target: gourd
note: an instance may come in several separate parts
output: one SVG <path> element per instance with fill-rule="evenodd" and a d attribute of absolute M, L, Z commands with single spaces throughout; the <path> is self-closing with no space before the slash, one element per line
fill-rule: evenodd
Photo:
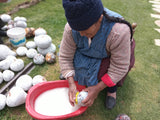
<path fill-rule="evenodd" d="M 25 34 L 26 38 L 27 38 L 35 36 L 34 35 L 35 28 L 31 27 L 32 28 L 25 28 L 26 36 Z"/>
<path fill-rule="evenodd" d="M 32 86 L 32 80 L 31 76 L 27 75 L 23 75 L 19 77 L 16 82 L 16 86 L 21 87 L 24 91 L 28 91 Z"/>
<path fill-rule="evenodd" d="M 18 16 L 14 18 L 14 22 L 21 21 L 27 22 L 26 21 L 28 20 L 24 17 L 20 17 Z"/>
<path fill-rule="evenodd" d="M 39 28 L 34 31 L 35 36 L 44 35 L 48 34 L 47 33 L 46 30 L 42 28 Z"/>
<path fill-rule="evenodd" d="M 29 58 L 34 58 L 34 57 L 37 53 L 37 51 L 35 49 L 31 48 L 26 52 L 26 56 Z"/>
<path fill-rule="evenodd" d="M 88 96 L 88 92 L 84 91 L 80 91 L 82 92 L 77 92 L 76 97 L 76 104 L 80 105 L 81 106 L 86 106 L 81 102 Z"/>
<path fill-rule="evenodd" d="M 55 53 L 56 51 L 56 46 L 52 43 L 48 48 L 44 49 L 43 49 L 39 47 L 37 48 L 38 52 L 45 56 L 48 52 L 50 52 Z"/>
<path fill-rule="evenodd" d="M 14 62 L 10 64 L 10 69 L 13 71 L 18 72 L 24 68 L 24 63 L 22 59 L 16 59 L 16 61 L 14 61 Z"/>
<path fill-rule="evenodd" d="M 8 46 L 4 45 L 0 45 L 0 61 L 6 59 L 7 56 L 9 55 L 16 56 L 16 53 L 9 48 Z"/>
<path fill-rule="evenodd" d="M 12 87 L 9 91 L 7 95 L 6 102 L 7 106 L 11 107 L 15 107 L 25 103 L 26 98 L 27 94 L 22 88 L 18 87 L 14 86 L 16 87 Z"/>
<path fill-rule="evenodd" d="M 27 23 L 24 21 L 17 21 L 14 25 L 15 27 L 19 27 L 26 28 L 27 27 Z"/>
<path fill-rule="evenodd" d="M 9 65 L 18 59 L 14 56 L 10 55 L 9 54 L 5 60 L 7 60 L 9 64 Z"/>
<path fill-rule="evenodd" d="M 3 70 L 8 70 L 10 66 L 10 62 L 9 61 L 5 59 L 6 60 L 2 60 L 0 63 L 0 69 Z"/>
<path fill-rule="evenodd" d="M 4 109 L 6 104 L 6 96 L 2 94 L 0 94 L 0 110 Z"/>
<path fill-rule="evenodd" d="M 27 51 L 27 48 L 22 46 L 23 47 L 18 47 L 16 50 L 17 55 L 21 56 L 25 56 Z"/>
<path fill-rule="evenodd" d="M 36 54 L 33 59 L 33 62 L 36 64 L 43 64 L 45 61 L 45 59 L 43 55 L 41 54 Z"/>
<path fill-rule="evenodd" d="M 4 72 L 3 70 L 3 77 L 4 81 L 9 82 L 14 76 L 15 75 L 13 71 L 9 70 L 5 70 Z"/>
<path fill-rule="evenodd" d="M 33 49 L 36 48 L 36 45 L 34 41 L 28 41 L 26 44 L 26 46 L 28 49 L 33 48 Z"/>
<path fill-rule="evenodd" d="M 48 80 L 44 79 L 46 78 L 41 75 L 37 75 L 33 77 L 33 83 L 31 84 L 35 85 L 39 83 L 47 81 Z"/>
<path fill-rule="evenodd" d="M 56 55 L 55 57 L 54 53 L 50 52 L 46 54 L 45 58 L 46 62 L 50 63 L 54 63 L 56 59 Z"/>
<path fill-rule="evenodd" d="M 39 48 L 45 49 L 49 47 L 51 45 L 52 39 L 49 35 L 40 35 L 36 37 L 34 37 L 34 41 Z"/>
<path fill-rule="evenodd" d="M 26 28 L 27 26 L 27 19 L 24 17 L 20 17 L 18 16 L 14 18 L 14 27 L 19 27 Z"/>
<path fill-rule="evenodd" d="M 1 61 L 0 64 L 0 69 L 3 70 L 8 70 L 10 66 L 10 64 L 16 60 L 16 57 L 11 55 L 9 55 L 9 57 L 8 55 L 6 59 Z"/>
<path fill-rule="evenodd" d="M 0 85 L 3 81 L 3 75 L 1 71 L 0 74 Z"/>
<path fill-rule="evenodd" d="M 0 17 L 2 21 L 7 23 L 11 20 L 11 16 L 7 14 L 2 14 Z"/>

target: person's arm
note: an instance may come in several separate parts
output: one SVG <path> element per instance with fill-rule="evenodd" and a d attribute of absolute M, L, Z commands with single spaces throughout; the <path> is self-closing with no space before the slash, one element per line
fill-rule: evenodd
<path fill-rule="evenodd" d="M 62 40 L 60 45 L 59 60 L 59 61 L 61 72 L 63 76 L 64 77 L 68 80 L 69 88 L 68 97 L 69 95 L 69 100 L 71 105 L 74 106 L 75 97 L 77 90 L 74 80 L 74 78 L 73 78 L 75 73 L 74 70 L 73 64 L 73 60 L 76 48 L 76 45 L 73 39 L 72 35 L 72 31 L 69 25 L 70 24 L 66 24 L 64 31 Z"/>
<path fill-rule="evenodd" d="M 60 45 L 59 58 L 60 69 L 63 76 L 64 77 L 67 79 L 67 77 L 72 76 L 74 76 L 74 73 L 73 60 L 76 48 L 76 45 L 73 39 L 72 35 L 72 31 L 68 23 L 65 26 L 65 27 L 62 40 Z"/>
<path fill-rule="evenodd" d="M 110 59 L 110 65 L 107 73 L 103 76 L 102 76 L 101 80 L 105 83 L 107 84 L 108 83 L 108 79 L 110 79 L 109 82 L 112 85 L 109 87 L 115 86 L 113 85 L 119 82 L 126 74 L 128 71 L 130 63 L 130 48 L 131 44 L 130 37 L 131 36 L 129 27 L 125 24 L 116 23 L 112 29 L 113 29 L 110 34 L 108 38 L 106 46 L 107 46 L 107 49 L 110 53 L 111 54 Z M 114 84 L 111 83 L 112 81 Z"/>

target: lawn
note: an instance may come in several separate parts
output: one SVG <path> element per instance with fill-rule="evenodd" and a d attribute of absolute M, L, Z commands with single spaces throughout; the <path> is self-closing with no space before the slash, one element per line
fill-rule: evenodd
<path fill-rule="evenodd" d="M 136 43 L 135 55 L 136 59 L 135 65 L 131 72 L 129 73 L 125 82 L 123 86 L 118 88 L 117 97 L 117 103 L 114 109 L 110 110 L 106 110 L 104 106 L 105 94 L 105 90 L 100 93 L 93 106 L 89 107 L 85 113 L 79 116 L 72 118 L 67 120 L 113 120 L 119 113 L 124 113 L 130 116 L 132 120 L 160 120 L 160 56 L 160 47 L 154 45 L 154 39 L 159 39 L 160 35 L 154 28 L 158 28 L 154 23 L 155 19 L 150 17 L 150 13 L 155 13 L 152 9 L 152 4 L 147 1 L 149 0 L 102 0 L 104 6 L 110 9 L 119 13 L 127 20 L 131 23 L 136 22 L 138 26 L 134 35 Z M 36 28 L 40 27 L 44 28 L 47 32 L 52 38 L 52 42 L 56 45 L 58 54 L 58 46 L 60 43 L 66 21 L 62 4 L 62 0 L 43 0 L 36 5 L 26 9 L 22 9 L 14 14 L 13 13 L 12 18 L 19 16 L 23 16 L 27 18 L 28 27 L 32 27 Z M 53 64 L 48 64 L 46 63 L 42 65 L 36 65 L 36 68 L 29 74 L 32 76 L 39 74 L 45 76 L 48 81 L 58 80 L 60 71 L 57 56 L 57 62 Z M 25 109 L 25 105 L 21 105 L 21 106 L 13 108 L 5 107 L 0 113 L 0 120 L 33 120 L 27 113 Z M 7 12 L 13 8 L 18 4 L 28 0 L 13 0 L 9 3 L 0 3 L 0 14 Z M 26 64 L 32 61 L 24 57 Z M 29 41 L 34 39 L 26 39 Z"/>

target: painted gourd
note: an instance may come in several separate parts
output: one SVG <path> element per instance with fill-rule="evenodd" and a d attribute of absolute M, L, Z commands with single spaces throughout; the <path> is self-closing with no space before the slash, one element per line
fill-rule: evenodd
<path fill-rule="evenodd" d="M 25 28 L 26 36 L 25 34 L 26 38 L 33 37 L 34 35 L 35 28 L 31 27 L 31 28 L 26 27 L 28 28 Z M 30 42 L 30 41 L 29 40 L 29 42 Z"/>
<path fill-rule="evenodd" d="M 43 55 L 41 54 L 36 54 L 33 59 L 33 62 L 36 64 L 43 64 L 45 61 L 45 59 Z"/>
<path fill-rule="evenodd" d="M 56 55 L 55 57 L 54 53 L 50 52 L 46 54 L 45 58 L 46 62 L 50 63 L 54 63 L 56 60 Z"/>
<path fill-rule="evenodd" d="M 79 92 L 77 92 L 76 97 L 76 104 L 80 105 L 81 106 L 86 106 L 81 102 L 87 97 L 88 93 L 89 92 L 83 91 Z"/>

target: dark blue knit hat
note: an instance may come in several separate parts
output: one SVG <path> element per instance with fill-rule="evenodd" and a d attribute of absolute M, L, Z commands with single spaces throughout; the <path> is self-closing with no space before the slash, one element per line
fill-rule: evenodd
<path fill-rule="evenodd" d="M 63 6 L 65 11 L 65 15 L 68 22 L 71 28 L 78 31 L 82 31 L 87 29 L 96 22 L 97 22 L 103 12 L 103 8 L 104 10 L 101 0 L 63 0 Z"/>

